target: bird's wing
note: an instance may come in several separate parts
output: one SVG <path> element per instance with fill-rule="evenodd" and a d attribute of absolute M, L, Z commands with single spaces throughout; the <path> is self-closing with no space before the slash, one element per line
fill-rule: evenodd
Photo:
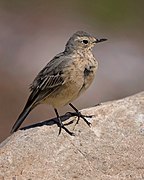
<path fill-rule="evenodd" d="M 33 90 L 36 88 L 36 89 L 40 89 L 42 91 L 46 89 L 50 89 L 58 86 L 62 84 L 64 81 L 61 75 L 59 74 L 55 74 L 57 75 L 45 75 L 44 77 L 40 77 L 40 78 L 37 82 L 37 84 Z"/>
<path fill-rule="evenodd" d="M 40 72 L 34 80 L 30 87 L 31 93 L 28 100 L 26 104 L 26 106 L 29 106 L 36 103 L 40 101 L 51 94 L 52 93 L 58 89 L 61 85 L 65 83 L 65 81 L 63 77 L 63 69 L 69 62 L 69 58 L 68 56 L 64 56 L 61 52 L 60 54 L 54 57 Z"/>
<path fill-rule="evenodd" d="M 36 106 L 38 102 L 46 96 L 53 92 L 54 91 L 64 82 L 62 78 L 58 73 L 57 75 L 43 76 L 43 79 L 41 76 L 41 80 L 36 84 L 38 85 L 33 86 L 31 90 L 32 91 L 24 108 L 22 112 L 15 123 L 13 127 L 11 132 L 15 132 L 19 127 L 22 123 L 31 110 Z"/>
<path fill-rule="evenodd" d="M 31 93 L 28 100 L 27 105 L 31 105 L 32 104 L 40 101 L 47 96 L 48 96 L 53 92 L 59 88 L 64 82 L 64 80 L 60 74 L 55 74 L 57 75 L 45 75 L 45 76 L 40 78 L 37 82 L 37 85 L 31 86 Z"/>

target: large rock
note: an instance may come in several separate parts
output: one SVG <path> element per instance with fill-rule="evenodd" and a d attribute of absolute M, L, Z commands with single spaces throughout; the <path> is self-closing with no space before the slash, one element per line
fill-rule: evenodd
<path fill-rule="evenodd" d="M 53 120 L 44 123 L 40 123 L 35 127 L 29 127 L 25 130 L 21 130 L 15 133 L 8 138 L 1 144 L 0 153 L 0 179 L 24 180 L 94 180 L 139 180 L 144 179 L 144 92 L 132 96 L 125 99 L 104 103 L 102 105 L 82 110 L 82 113 L 88 115 L 94 115 L 92 119 L 87 119 L 93 123 L 91 128 L 88 127 L 85 122 L 81 119 L 79 123 L 74 130 L 76 136 L 70 136 L 63 130 L 60 136 L 58 136 L 58 129 L 57 125 L 53 125 Z M 75 122 L 67 126 L 71 131 L 73 129 Z M 71 117 L 68 121 L 74 120 L 76 117 Z"/>

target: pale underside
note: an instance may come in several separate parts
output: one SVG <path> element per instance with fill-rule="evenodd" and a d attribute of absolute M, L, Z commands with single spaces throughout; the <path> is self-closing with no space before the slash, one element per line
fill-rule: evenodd
<path fill-rule="evenodd" d="M 92 52 L 85 57 L 85 58 L 79 55 L 73 56 L 73 61 L 67 61 L 70 63 L 65 63 L 63 68 L 62 69 L 62 73 L 60 73 L 61 67 L 57 70 L 56 68 L 56 71 L 58 71 L 56 75 L 50 74 L 48 74 L 44 75 L 45 71 L 43 69 L 41 79 L 35 79 L 32 86 L 32 93 L 31 98 L 35 98 L 35 103 L 34 101 L 34 106 L 38 104 L 45 103 L 51 105 L 55 108 L 58 108 L 67 104 L 73 101 L 74 100 L 83 92 L 90 86 L 95 76 L 96 71 L 98 64 L 94 57 L 93 58 Z M 60 63 L 57 67 L 61 65 L 60 62 L 61 59 L 58 59 L 57 63 Z M 88 73 L 85 73 L 85 69 L 87 69 Z M 38 95 L 36 98 L 34 97 L 36 93 Z M 52 61 L 50 65 L 51 67 L 52 65 Z M 49 71 L 49 66 L 48 69 Z"/>
<path fill-rule="evenodd" d="M 65 79 L 63 83 L 60 86 L 56 87 L 54 91 L 49 95 L 42 100 L 41 103 L 46 103 L 51 105 L 55 108 L 58 108 L 67 104 L 73 101 L 82 93 L 89 87 L 94 79 L 96 71 L 97 66 L 93 66 L 93 70 L 92 68 L 91 71 L 88 76 L 85 76 L 84 74 L 85 64 L 81 65 L 84 67 L 75 68 L 76 64 L 74 62 L 67 71 L 64 71 L 63 79 Z"/>

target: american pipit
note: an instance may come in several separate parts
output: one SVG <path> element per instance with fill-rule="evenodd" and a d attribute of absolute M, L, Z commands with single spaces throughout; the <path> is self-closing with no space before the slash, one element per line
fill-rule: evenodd
<path fill-rule="evenodd" d="M 11 132 L 15 132 L 20 126 L 26 117 L 30 112 L 33 109 L 39 104 L 46 103 L 53 106 L 58 120 L 57 123 L 60 128 L 59 131 L 59 135 L 61 132 L 61 128 L 62 128 L 72 135 L 74 134 L 66 128 L 62 122 L 57 110 L 60 107 L 68 104 L 74 109 L 76 113 L 74 114 L 78 116 L 78 122 L 80 117 L 90 126 L 90 123 L 86 119 L 71 103 L 74 100 L 83 92 L 90 86 L 95 76 L 98 65 L 98 63 L 94 57 L 92 53 L 92 49 L 96 43 L 108 40 L 106 39 L 98 39 L 83 31 L 79 31 L 75 33 L 68 41 L 65 48 L 64 52 L 60 53 L 53 58 L 39 73 L 34 80 L 30 87 L 31 93 L 25 106 L 22 112 L 19 116 L 13 127 Z"/>

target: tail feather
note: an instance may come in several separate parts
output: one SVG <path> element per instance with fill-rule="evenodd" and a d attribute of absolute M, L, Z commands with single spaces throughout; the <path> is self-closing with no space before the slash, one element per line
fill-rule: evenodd
<path fill-rule="evenodd" d="M 25 119 L 30 112 L 31 110 L 31 105 L 30 107 L 24 108 L 24 109 L 20 115 L 19 116 L 17 120 L 13 126 L 11 132 L 12 133 L 18 130 L 18 129 Z"/>

